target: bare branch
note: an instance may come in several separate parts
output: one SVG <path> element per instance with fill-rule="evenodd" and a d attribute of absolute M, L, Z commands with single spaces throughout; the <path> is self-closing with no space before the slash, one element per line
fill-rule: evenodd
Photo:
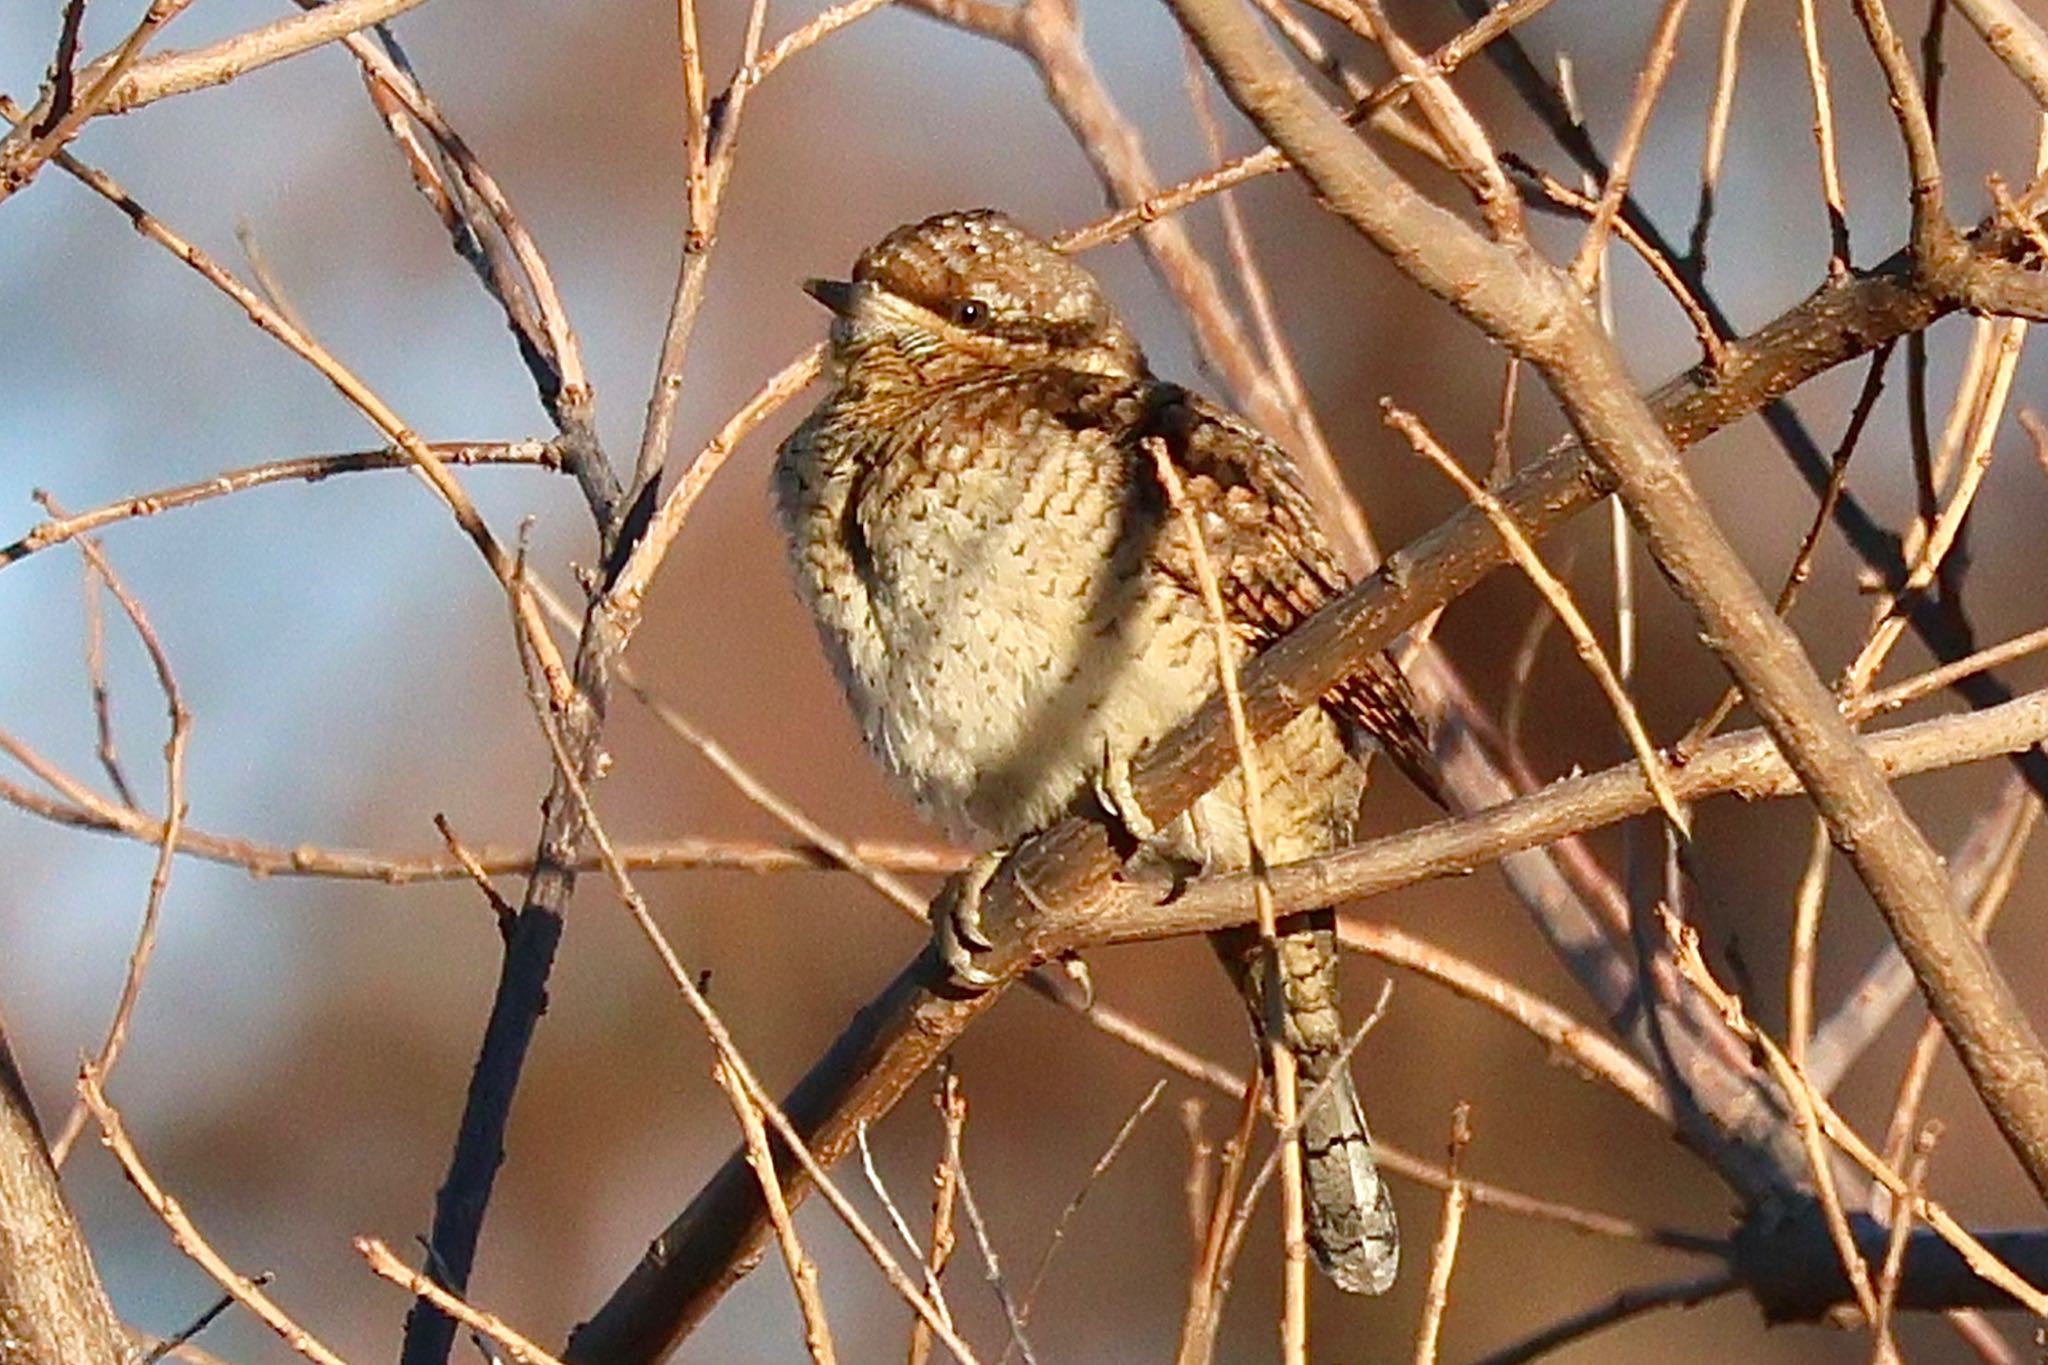
<path fill-rule="evenodd" d="M 127 1337 L 109 1301 L 78 1224 L 67 1203 L 5 1033 L 0 1022 L 0 1321 L 7 1324 L 9 1350 L 28 1362 L 124 1361 L 130 1352 Z"/>

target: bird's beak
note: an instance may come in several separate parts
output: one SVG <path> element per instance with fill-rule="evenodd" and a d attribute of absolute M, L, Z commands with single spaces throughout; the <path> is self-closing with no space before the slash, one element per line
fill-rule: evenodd
<path fill-rule="evenodd" d="M 803 290 L 836 315 L 843 317 L 850 316 L 857 296 L 857 286 L 852 282 L 815 278 L 805 280 Z"/>

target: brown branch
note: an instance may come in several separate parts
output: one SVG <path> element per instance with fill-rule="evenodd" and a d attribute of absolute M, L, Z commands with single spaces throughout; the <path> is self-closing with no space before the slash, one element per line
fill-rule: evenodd
<path fill-rule="evenodd" d="M 1837 1008 L 1816 1030 L 1808 1050 L 1808 1071 L 1823 1094 L 1832 1090 L 1913 993 L 1914 977 L 1895 944 L 1888 943 L 1843 997 Z M 1949 863 L 1961 894 L 1980 907 L 1999 882 L 2007 863 L 2015 861 L 2041 811 L 2039 799 L 2022 777 L 2010 775 L 2001 794 L 1977 819 Z"/>
<path fill-rule="evenodd" d="M 393 18 L 418 5 L 424 0 L 337 0 L 306 14 L 280 19 L 200 49 L 165 54 L 136 64 L 115 86 L 104 107 L 109 114 L 125 114 L 162 98 L 224 84 L 246 73 L 314 49 Z"/>
<path fill-rule="evenodd" d="M 177 832 L 175 847 L 182 854 L 245 870 L 255 877 L 295 877 L 378 882 L 396 886 L 462 880 L 472 874 L 454 855 L 402 854 L 301 843 L 288 846 L 241 839 L 187 826 Z M 733 870 L 760 873 L 800 871 L 837 872 L 845 867 L 838 853 L 814 843 L 688 836 L 672 840 L 619 845 L 623 863 L 635 871 Z M 162 818 L 96 799 L 90 806 L 55 799 L 0 778 L 0 799 L 31 815 L 67 826 L 154 844 L 162 841 Z M 946 874 L 958 870 L 965 859 L 946 847 L 881 840 L 854 840 L 846 845 L 862 863 L 895 872 Z M 472 852 L 480 869 L 488 876 L 526 876 L 536 868 L 534 850 L 490 845 Z M 569 863 L 574 871 L 598 870 L 600 863 L 594 854 L 583 853 Z"/>
<path fill-rule="evenodd" d="M 1274 867 L 1270 874 L 1279 913 L 1372 896 L 1434 878 L 1459 875 L 1511 853 L 1647 812 L 1656 805 L 1637 764 L 1629 763 L 1596 774 L 1568 779 L 1490 809 L 1387 835 L 1331 854 Z M 1065 909 L 1037 917 L 1029 927 L 1029 952 L 1044 954 L 1107 943 L 1141 941 L 1243 923 L 1247 887 L 1244 874 L 1199 878 L 1176 891 L 1156 885 L 1121 882 L 1090 901 L 1083 926 Z M 2031 746 L 2048 736 L 2048 688 L 1996 708 L 1950 716 L 1864 738 L 1868 760 L 1881 771 L 1894 776 L 1969 763 Z M 1673 776 L 1674 794 L 1683 802 L 1731 791 L 1747 799 L 1798 795 L 1801 785 L 1768 733 L 1753 729 L 1716 740 Z"/>
<path fill-rule="evenodd" d="M 161 911 L 174 861 L 178 834 L 186 814 L 186 761 L 191 719 L 165 649 L 149 617 L 90 537 L 77 542 L 87 562 L 117 601 L 145 649 L 165 701 L 170 731 L 165 750 L 166 816 L 134 946 L 108 1030 L 93 1064 L 94 1074 L 103 1081 L 118 1063 L 156 942 Z M 83 1104 L 75 1105 L 50 1148 L 52 1161 L 60 1168 L 87 1120 Z M 63 517 L 63 510 L 45 495 L 44 504 L 53 516 Z"/>
<path fill-rule="evenodd" d="M 1338 921 L 1337 934 L 1341 946 L 1415 972 L 1507 1016 L 1584 1075 L 1603 1081 L 1668 1127 L 1676 1122 L 1670 1094 L 1634 1057 L 1562 1009 L 1522 987 L 1396 927 L 1345 916 Z"/>
<path fill-rule="evenodd" d="M 711 1307 L 749 1267 L 745 1256 L 766 1228 L 757 1183 L 742 1159 L 734 1159 L 701 1189 L 600 1311 L 574 1337 L 564 1358 L 577 1362 L 653 1359 Z M 945 984 L 944 970 L 928 949 L 866 1007 L 785 1101 L 784 1108 L 823 1162 L 849 1149 L 857 1125 L 886 1113 L 909 1085 L 1000 993 L 961 994 Z M 982 965 L 1011 979 L 1031 961 L 1093 939 L 1182 933 L 1244 921 L 1247 886 L 1222 878 L 1191 883 L 1180 896 L 1160 906 L 1157 890 L 1104 883 L 1079 896 L 1051 892 L 1057 874 L 1074 875 L 1073 866 L 1043 862 L 1048 848 L 1098 827 L 1072 821 L 1033 842 L 1012 864 L 1015 870 L 992 890 L 991 906 L 1007 905 L 1011 929 Z M 1620 814 L 1641 813 L 1654 802 L 1633 766 L 1573 781 L 1506 808 L 1429 828 L 1446 835 L 1425 863 L 1394 852 L 1425 831 L 1398 835 L 1308 863 L 1278 866 L 1271 871 L 1278 906 L 1320 904 L 1475 865 L 1493 837 L 1546 808 L 1559 825 L 1571 825 L 1560 813 L 1582 803 Z M 2012 704 L 2017 709 L 1944 719 L 1866 740 L 1880 756 L 1894 742 L 1932 762 L 1968 753 L 1957 726 L 1999 730 L 2005 744 L 2029 743 L 2048 730 L 2048 691 Z M 1683 800 L 1712 784 L 1749 783 L 1756 792 L 1796 790 L 1769 737 L 1755 732 L 1718 739 L 1674 779 Z M 1028 893 L 1059 918 L 1020 926 L 1001 888 L 1029 868 L 1046 869 Z M 1536 844 L 1558 832 L 1531 820 L 1514 838 Z"/>
<path fill-rule="evenodd" d="M 79 1077 L 79 1093 L 133 1187 L 160 1218 L 176 1246 L 223 1289 L 297 1353 L 318 1365 L 349 1365 L 285 1312 L 254 1279 L 239 1274 L 205 1239 L 175 1198 L 162 1189 L 132 1143 L 122 1118 L 101 1092 L 96 1074 L 88 1064 Z"/>
<path fill-rule="evenodd" d="M 2048 37 L 2037 22 L 2012 0 L 1953 0 L 1955 7 L 1978 33 L 1988 47 L 2026 87 L 2037 102 L 2048 109 Z"/>
<path fill-rule="evenodd" d="M 556 1358 L 511 1327 L 495 1315 L 477 1308 L 445 1290 L 426 1275 L 409 1267 L 378 1238 L 356 1237 L 353 1245 L 374 1273 L 415 1295 L 433 1302 L 436 1307 L 502 1346 L 505 1358 L 513 1365 L 560 1365 Z"/>
<path fill-rule="evenodd" d="M 1813 131 L 1819 163 L 1823 199 L 1827 213 L 1831 245 L 1829 270 L 1832 277 L 1844 276 L 1850 268 L 1850 241 L 1835 132 L 1833 100 L 1829 71 L 1820 47 L 1820 35 L 1813 0 L 1799 0 L 1799 27 L 1814 110 Z"/>
<path fill-rule="evenodd" d="M 32 1362 L 125 1360 L 131 1347 L 114 1312 L 77 1223 L 65 1199 L 33 1109 L 9 1048 L 4 1023 L 0 1023 L 0 1323 L 4 1323 L 10 1357 Z"/>
<path fill-rule="evenodd" d="M 602 542 L 609 546 L 620 495 L 617 478 L 604 457 L 595 430 L 594 393 L 581 356 L 581 346 L 545 257 L 499 183 L 418 82 L 388 31 L 379 27 L 375 38 L 353 32 L 342 41 L 359 63 L 370 96 L 450 232 L 453 248 L 474 267 L 487 292 L 503 309 L 544 408 L 557 425 L 562 464 L 579 482 Z M 425 157 L 408 120 L 415 122 L 432 138 L 436 157 Z M 303 8 L 316 8 L 321 0 L 298 0 Z"/>
<path fill-rule="evenodd" d="M 1424 1306 L 1413 1355 L 1414 1365 L 1436 1365 L 1442 1318 L 1448 1306 L 1450 1281 L 1457 1256 L 1465 1212 L 1470 1201 L 1468 1186 L 1459 1173 L 1459 1165 L 1469 1140 L 1469 1106 L 1461 1101 L 1454 1112 L 1446 1165 L 1452 1176 L 1444 1201 L 1441 1227 L 1432 1251 Z"/>
<path fill-rule="evenodd" d="M 955 1249 L 954 1211 L 959 1188 L 962 1137 L 967 1115 L 967 1103 L 956 1074 L 948 1067 L 942 1066 L 940 1084 L 933 1096 L 934 1106 L 940 1114 L 943 1134 L 942 1152 L 932 1175 L 933 1194 L 931 1230 L 925 1263 L 925 1277 L 935 1303 L 943 1306 L 939 1282 Z M 933 1345 L 932 1329 L 920 1318 L 914 1318 L 906 1365 L 927 1365 Z"/>
<path fill-rule="evenodd" d="M 72 80 L 53 81 L 42 105 L 0 141 L 0 202 L 31 182 L 40 169 L 79 134 L 85 124 L 105 107 L 116 83 L 132 66 L 147 43 L 161 27 L 190 5 L 191 0 L 152 0 L 137 23 L 116 49 L 89 67 L 90 86 L 83 95 L 72 99 Z M 58 113 L 59 100 L 70 106 Z"/>
<path fill-rule="evenodd" d="M 110 525 L 204 502 L 250 488 L 291 481 L 317 482 L 337 474 L 410 468 L 411 458 L 395 446 L 372 450 L 292 458 L 224 471 L 202 480 L 130 496 L 75 515 L 42 521 L 9 545 L 0 546 L 0 570 L 40 551 Z M 527 440 L 508 442 L 462 442 L 426 443 L 439 460 L 448 465 L 519 465 L 561 470 L 560 453 L 551 442 Z"/>
<path fill-rule="evenodd" d="M 1591 288 L 1607 234 L 1626 197 L 1634 164 L 1648 129 L 1649 122 L 1677 54 L 1677 35 L 1689 0 L 1666 0 L 1647 54 L 1637 71 L 1637 88 L 1591 222 L 1574 257 L 1570 273 L 1583 291 Z"/>
<path fill-rule="evenodd" d="M 628 484 L 626 516 L 631 518 L 656 495 L 667 457 L 690 343 L 704 295 L 724 197 L 737 149 L 737 136 L 751 86 L 734 79 L 720 102 L 716 121 L 705 99 L 693 0 L 682 0 L 678 7 L 685 92 L 686 225 L 676 283 L 657 360 L 633 474 Z M 750 6 L 743 44 L 742 69 L 760 54 L 765 4 L 760 0 Z"/>
<path fill-rule="evenodd" d="M 1977 1237 L 1961 1226 L 1941 1205 L 1913 1192 L 1905 1179 L 1876 1153 L 1793 1065 L 1772 1038 L 1749 1021 L 1743 1002 L 1717 981 L 1701 955 L 1697 931 L 1680 921 L 1668 908 L 1659 907 L 1659 914 L 1676 949 L 1677 960 L 1686 977 L 1720 1011 L 1732 1030 L 1756 1048 L 1762 1060 L 1786 1091 L 1795 1094 L 1807 1128 L 1822 1134 L 1895 1198 L 1909 1201 L 1913 1215 L 1922 1220 L 1967 1264 L 1969 1271 L 1995 1289 L 2020 1301 L 2031 1314 L 2048 1317 L 2048 1296 Z M 1823 1208 L 1821 1220 L 1831 1244 L 1844 1243 L 1836 1269 L 1844 1269 L 1842 1263 L 1870 1259 L 1856 1243 L 1855 1235 L 1841 1224 L 1840 1210 Z M 1868 1289 L 1859 1285 L 1856 1299 L 1868 1309 Z"/>
<path fill-rule="evenodd" d="M 1703 146 L 1698 205 L 1688 248 L 1688 262 L 1697 276 L 1705 274 L 1706 244 L 1714 214 L 1741 59 L 1741 32 L 1748 0 L 1726 0 L 1720 39 L 1716 81 Z"/>

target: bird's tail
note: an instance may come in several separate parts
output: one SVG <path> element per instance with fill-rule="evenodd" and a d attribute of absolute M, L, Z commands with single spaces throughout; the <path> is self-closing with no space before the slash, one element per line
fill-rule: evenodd
<path fill-rule="evenodd" d="M 1348 1068 L 1339 1060 L 1345 1038 L 1338 1006 L 1333 911 L 1320 910 L 1289 917 L 1280 923 L 1278 975 L 1285 1042 L 1297 1061 L 1298 1095 L 1305 1106 L 1327 1078 L 1331 1083 L 1300 1123 L 1307 1238 L 1319 1267 L 1341 1290 L 1376 1295 L 1392 1286 L 1399 1264 L 1399 1239 L 1392 1199 L 1372 1156 L 1370 1135 Z M 1214 933 L 1211 940 L 1251 1009 L 1256 1027 L 1265 1019 L 1271 976 L 1255 926 Z"/>

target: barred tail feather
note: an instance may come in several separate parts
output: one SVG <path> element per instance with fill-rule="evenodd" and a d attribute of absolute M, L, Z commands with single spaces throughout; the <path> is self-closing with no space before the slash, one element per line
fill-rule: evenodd
<path fill-rule="evenodd" d="M 1352 1079 L 1339 1060 L 1345 1035 L 1338 1009 L 1333 912 L 1321 909 L 1282 920 L 1277 947 L 1282 1033 L 1297 1062 L 1298 1093 L 1305 1103 L 1326 1078 L 1334 1078 L 1322 1097 L 1303 1117 L 1300 1134 L 1308 1243 L 1320 1268 L 1340 1288 L 1350 1293 L 1381 1294 L 1393 1284 L 1399 1265 L 1398 1229 L 1390 1193 L 1372 1157 L 1370 1135 Z M 1250 1007 L 1255 1026 L 1264 1019 L 1270 974 L 1257 930 L 1250 926 L 1213 933 L 1210 940 Z"/>

